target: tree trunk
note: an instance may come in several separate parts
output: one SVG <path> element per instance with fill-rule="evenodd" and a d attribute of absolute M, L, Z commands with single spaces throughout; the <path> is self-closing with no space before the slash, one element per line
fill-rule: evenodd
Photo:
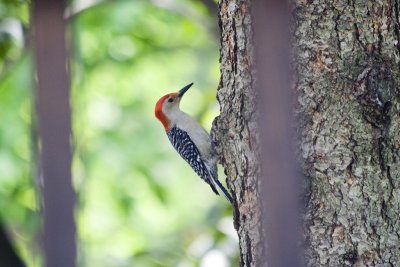
<path fill-rule="evenodd" d="M 261 219 L 261 204 L 259 200 L 258 186 L 259 178 L 257 151 L 257 136 L 254 100 L 254 81 L 252 33 L 250 6 L 250 1 L 232 0 L 222 0 L 219 5 L 220 11 L 219 15 L 221 32 L 220 68 L 221 75 L 217 98 L 220 104 L 220 115 L 215 119 L 212 132 L 218 154 L 228 179 L 228 186 L 232 192 L 235 200 L 234 223 L 238 233 L 240 242 L 241 266 L 256 266 L 256 261 L 262 257 L 263 252 L 262 248 Z"/>
<path fill-rule="evenodd" d="M 400 81 L 400 41 L 399 4 L 397 0 L 375 1 L 338 0 L 332 1 L 295 0 L 293 8 L 294 30 L 294 89 L 298 94 L 299 129 L 301 133 L 299 160 L 306 178 L 304 182 L 307 186 L 304 220 L 304 231 L 306 251 L 306 261 L 309 266 L 400 266 L 400 222 L 398 213 L 400 209 L 400 101 L 398 85 Z M 254 89 L 255 83 L 251 8 L 250 1 L 221 0 L 220 6 L 221 48 L 221 77 L 218 93 L 221 114 L 214 122 L 213 135 L 221 161 L 226 173 L 229 187 L 235 198 L 235 225 L 238 231 L 241 256 L 241 266 L 259 266 L 264 256 L 263 245 L 261 203 L 258 187 L 260 175 L 257 150 L 258 144 Z"/>
<path fill-rule="evenodd" d="M 307 262 L 312 266 L 400 266 L 400 222 L 399 218 L 400 198 L 400 155 L 399 76 L 400 37 L 399 26 L 399 1 L 388 0 L 384 1 L 307 1 L 297 0 L 295 9 L 296 27 L 295 32 L 297 77 L 295 81 L 303 118 L 301 148 L 305 172 L 310 182 L 309 196 L 306 208 L 305 232 L 308 239 Z"/>
<path fill-rule="evenodd" d="M 36 0 L 33 3 L 34 57 L 35 55 L 37 89 L 35 93 L 38 128 L 38 133 L 40 140 L 40 166 L 42 182 L 43 216 L 43 231 L 44 267 L 75 267 L 76 250 L 75 237 L 76 232 L 74 215 L 75 195 L 72 185 L 71 174 L 71 165 L 72 157 L 70 145 L 71 140 L 70 93 L 70 87 L 67 54 L 67 45 L 65 36 L 66 30 L 66 23 L 63 17 L 65 7 L 64 1 Z"/>

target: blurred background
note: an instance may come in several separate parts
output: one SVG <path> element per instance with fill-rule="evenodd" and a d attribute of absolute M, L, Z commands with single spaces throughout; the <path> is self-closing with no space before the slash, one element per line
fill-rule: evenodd
<path fill-rule="evenodd" d="M 76 0 L 69 3 L 65 13 L 68 24 L 68 39 L 70 40 L 73 126 L 73 182 L 77 193 L 76 206 L 76 221 L 78 233 L 78 266 L 86 267 L 163 266 L 189 267 L 193 266 L 210 267 L 239 266 L 237 236 L 232 223 L 232 210 L 225 198 L 215 196 L 211 190 L 173 150 L 160 123 L 154 118 L 154 105 L 162 95 L 179 89 L 190 82 L 196 83 L 181 102 L 182 109 L 197 118 L 208 131 L 219 109 L 215 96 L 219 78 L 219 39 L 216 4 L 211 0 L 154 0 L 116 1 Z M 30 28 L 30 0 L 0 0 L 0 222 L 12 238 L 18 253 L 29 267 L 42 266 L 39 238 L 41 226 L 38 168 L 37 136 L 34 115 L 34 71 L 32 63 Z M 220 179 L 225 179 L 220 166 Z"/>

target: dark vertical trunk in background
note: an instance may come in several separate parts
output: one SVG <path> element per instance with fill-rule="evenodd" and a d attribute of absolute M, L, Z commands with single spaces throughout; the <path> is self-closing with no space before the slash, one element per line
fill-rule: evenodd
<path fill-rule="evenodd" d="M 33 16 L 34 38 L 35 58 L 37 74 L 37 89 L 36 94 L 39 129 L 39 135 L 41 146 L 41 153 L 40 158 L 43 183 L 42 193 L 44 206 L 44 231 L 43 241 L 46 266 L 51 267 L 75 267 L 76 250 L 75 245 L 74 202 L 74 194 L 71 182 L 71 159 L 70 140 L 71 128 L 69 98 L 70 83 L 67 70 L 66 43 L 65 37 L 66 29 L 63 17 L 64 9 L 64 2 L 51 0 L 35 0 L 33 4 Z"/>
<path fill-rule="evenodd" d="M 261 149 L 260 159 L 261 167 L 260 185 L 261 199 L 263 206 L 263 219 L 265 258 L 256 266 L 287 267 L 301 267 L 299 246 L 301 225 L 300 214 L 300 193 L 301 177 L 296 167 L 295 153 L 294 102 L 294 92 L 291 87 L 290 60 L 290 11 L 287 1 L 277 0 L 254 0 L 253 5 L 253 20 L 256 74 L 256 85 Z"/>
<path fill-rule="evenodd" d="M 400 222 L 398 213 L 400 209 L 400 34 L 399 4 L 398 0 L 370 1 L 312 1 L 293 0 L 293 38 L 290 42 L 294 47 L 293 65 L 295 74 L 291 85 L 298 95 L 295 107 L 298 115 L 297 124 L 301 137 L 292 153 L 279 143 L 262 143 L 265 137 L 276 137 L 278 141 L 291 138 L 285 128 L 288 124 L 284 96 L 285 92 L 275 91 L 277 86 L 284 90 L 289 84 L 282 79 L 285 69 L 279 63 L 285 64 L 283 50 L 279 45 L 280 33 L 270 30 L 279 25 L 274 23 L 274 7 L 263 9 L 258 5 L 252 14 L 249 0 L 221 0 L 220 5 L 221 49 L 221 78 L 218 91 L 221 113 L 214 123 L 213 134 L 219 155 L 228 178 L 228 185 L 234 196 L 236 203 L 235 221 L 238 232 L 242 266 L 261 266 L 283 251 L 275 251 L 280 246 L 264 248 L 264 239 L 280 236 L 270 232 L 273 225 L 279 227 L 279 222 L 292 230 L 289 224 L 281 218 L 268 218 L 265 229 L 262 223 L 262 208 L 267 208 L 266 216 L 274 216 L 294 202 L 292 191 L 286 188 L 293 176 L 293 169 L 284 170 L 283 162 L 287 158 L 289 164 L 291 157 L 300 151 L 299 160 L 306 179 L 305 210 L 303 226 L 306 263 L 311 266 L 400 266 Z M 258 148 L 266 145 L 277 154 L 267 162 L 275 169 L 266 171 L 267 178 L 278 174 L 281 182 L 273 184 L 268 179 L 263 191 L 259 190 L 263 182 L 258 154 Z M 254 98 L 264 100 L 268 106 L 258 109 L 259 117 L 269 120 L 272 131 L 259 138 Z M 275 48 L 262 54 L 256 45 L 267 46 L 275 43 Z M 265 100 L 262 95 L 255 95 L 256 87 L 268 89 Z M 257 16 L 264 14 L 264 25 L 257 28 Z M 275 193 L 275 200 L 262 207 L 262 198 L 273 199 Z M 280 191 L 290 199 L 281 198 L 284 202 L 278 201 Z M 255 72 L 255 62 L 259 62 L 261 56 L 262 61 Z M 271 60 L 268 64 L 262 59 L 267 57 Z M 256 74 L 260 75 L 255 83 Z"/>

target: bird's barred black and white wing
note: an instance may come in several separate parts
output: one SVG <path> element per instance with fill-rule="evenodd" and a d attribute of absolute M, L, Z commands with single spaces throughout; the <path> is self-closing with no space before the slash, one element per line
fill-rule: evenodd
<path fill-rule="evenodd" d="M 208 183 L 214 192 L 219 195 L 217 190 L 210 175 L 210 170 L 207 169 L 207 167 L 201 157 L 201 155 L 198 149 L 194 143 L 191 139 L 187 132 L 176 127 L 174 127 L 167 132 L 167 134 L 169 139 L 173 146 L 176 150 L 181 156 L 183 158 L 187 161 L 192 168 L 204 181 Z"/>

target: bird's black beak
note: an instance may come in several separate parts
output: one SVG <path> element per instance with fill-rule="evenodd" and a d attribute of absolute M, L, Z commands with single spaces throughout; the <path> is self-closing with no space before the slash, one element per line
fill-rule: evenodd
<path fill-rule="evenodd" d="M 182 97 L 186 92 L 193 84 L 194 83 L 191 83 L 187 85 L 180 90 L 178 92 L 178 97 Z"/>

